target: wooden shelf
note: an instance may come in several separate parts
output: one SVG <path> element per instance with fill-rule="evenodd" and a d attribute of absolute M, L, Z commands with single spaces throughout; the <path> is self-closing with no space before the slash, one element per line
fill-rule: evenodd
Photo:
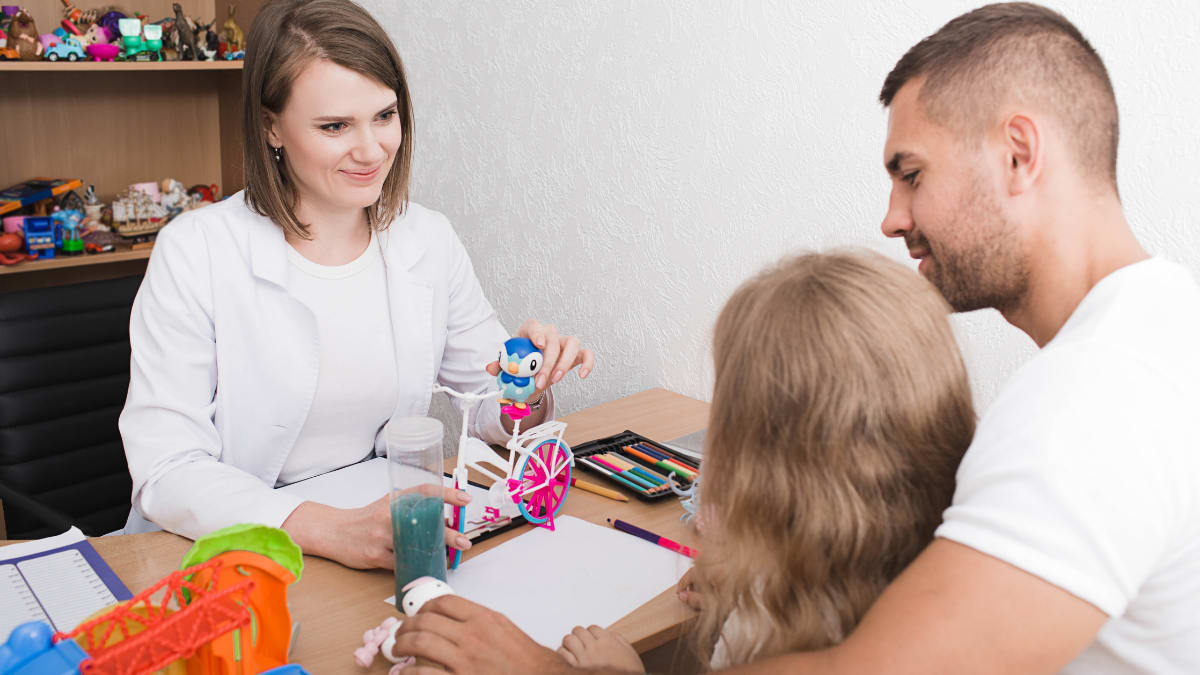
<path fill-rule="evenodd" d="M 108 62 L 80 61 L 76 62 L 62 61 L 53 62 L 47 61 L 0 61 L 0 72 L 55 72 L 146 71 L 221 71 L 242 70 L 244 61 L 240 60 L 228 61 L 173 61 L 151 62 Z"/>
<path fill-rule="evenodd" d="M 27 261 L 8 266 L 0 266 L 0 275 L 8 275 L 84 266 L 101 265 L 120 262 L 149 259 L 152 249 L 146 249 L 132 250 L 128 248 L 118 248 L 118 250 L 108 253 L 89 254 L 74 256 L 66 256 L 59 253 L 55 258 L 42 260 Z"/>

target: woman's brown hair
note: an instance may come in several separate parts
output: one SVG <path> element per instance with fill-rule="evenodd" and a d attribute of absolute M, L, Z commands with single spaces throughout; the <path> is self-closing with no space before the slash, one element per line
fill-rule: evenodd
<path fill-rule="evenodd" d="M 789 651 L 821 648 L 844 640 L 884 588 L 929 543 L 953 494 L 955 471 L 974 434 L 975 419 L 966 372 L 948 320 L 949 306 L 929 283 L 900 264 L 869 252 L 837 252 L 791 257 L 748 281 L 733 294 L 718 318 L 714 336 L 715 384 L 703 468 L 703 543 L 696 569 L 706 598 L 697 629 L 698 649 L 707 657 L 719 642 L 718 665 L 736 664 Z"/>
<path fill-rule="evenodd" d="M 266 112 L 279 114 L 287 103 L 295 77 L 314 59 L 325 59 L 373 79 L 397 93 L 397 112 L 404 138 L 384 182 L 378 201 L 366 209 L 369 224 L 380 230 L 407 206 L 412 147 L 412 108 L 402 62 L 386 32 L 364 9 L 349 0 L 275 0 L 264 5 L 254 20 L 247 39 L 243 83 L 245 145 L 243 151 L 247 204 L 256 212 L 268 217 L 298 237 L 308 239 L 308 227 L 295 216 L 297 194 L 294 182 L 288 174 L 285 161 L 274 161 L 265 126 Z"/>

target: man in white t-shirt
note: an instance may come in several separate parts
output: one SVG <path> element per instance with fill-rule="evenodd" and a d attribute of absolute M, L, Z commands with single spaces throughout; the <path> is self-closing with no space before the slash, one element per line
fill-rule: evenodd
<path fill-rule="evenodd" d="M 985 414 L 958 472 L 955 497 L 935 540 L 883 594 L 847 642 L 819 654 L 794 654 L 749 668 L 745 672 L 922 673 L 1200 673 L 1200 427 L 1200 289 L 1184 267 L 1149 257 L 1134 237 L 1124 217 L 1116 186 L 1117 108 L 1105 67 L 1089 43 L 1069 21 L 1049 9 L 1022 3 L 987 6 L 959 17 L 909 50 L 887 77 L 880 98 L 890 111 L 884 163 L 894 182 L 883 234 L 903 239 L 920 269 L 958 312 L 993 307 L 1043 349 L 1015 375 Z"/>
<path fill-rule="evenodd" d="M 988 410 L 960 467 L 956 495 L 933 544 L 887 589 L 848 640 L 831 649 L 762 660 L 737 673 L 1200 673 L 1200 427 L 1200 286 L 1178 265 L 1148 257 L 1125 221 L 1116 187 L 1117 107 L 1104 64 L 1078 30 L 1059 14 L 1031 4 L 989 5 L 959 17 L 908 51 L 887 78 L 880 99 L 890 112 L 884 162 L 894 182 L 883 233 L 903 239 L 922 272 L 959 312 L 992 307 L 1042 347 Z M 455 664 L 463 672 L 558 672 L 569 670 L 498 615 L 454 597 L 426 608 L 442 616 L 403 638 L 407 647 Z"/>

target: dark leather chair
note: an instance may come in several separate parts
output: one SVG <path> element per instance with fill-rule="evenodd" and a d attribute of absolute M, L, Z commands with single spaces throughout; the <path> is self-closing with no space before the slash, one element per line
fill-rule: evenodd
<path fill-rule="evenodd" d="M 73 524 L 92 537 L 122 528 L 129 510 L 132 486 L 116 421 L 124 404 L 130 376 L 129 315 L 142 276 L 132 277 L 0 294 L 0 493 L 9 539 L 37 538 L 59 533 Z"/>

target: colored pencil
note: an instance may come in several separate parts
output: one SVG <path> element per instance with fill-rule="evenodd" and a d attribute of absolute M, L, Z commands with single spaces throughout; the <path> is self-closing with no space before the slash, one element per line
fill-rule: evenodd
<path fill-rule="evenodd" d="M 690 467 L 698 471 L 699 467 L 699 461 L 670 449 L 653 443 L 635 443 L 634 447 L 646 447 L 659 452 L 686 466 Z"/>
<path fill-rule="evenodd" d="M 647 465 L 646 461 L 635 459 L 622 451 L 615 453 L 610 453 L 632 467 L 640 474 L 648 475 L 658 484 L 666 484 L 668 480 L 666 476 L 653 470 L 652 465 Z"/>
<path fill-rule="evenodd" d="M 576 461 L 604 475 L 617 481 L 638 492 L 645 492 L 646 490 L 638 485 L 622 477 L 616 473 L 596 463 L 587 460 L 583 458 L 576 458 Z"/>
<path fill-rule="evenodd" d="M 571 485 L 580 489 L 615 500 L 627 502 L 628 498 L 624 495 L 614 490 L 577 479 L 571 478 Z"/>
<path fill-rule="evenodd" d="M 646 540 L 683 555 L 693 558 L 697 557 L 698 551 L 656 534 L 643 529 L 620 520 L 616 520 L 609 518 L 606 520 L 619 530 Z"/>
<path fill-rule="evenodd" d="M 682 461 L 671 454 L 658 448 L 653 447 L 643 443 L 638 443 L 634 446 L 649 455 L 656 458 L 678 466 L 686 470 L 696 473 L 698 469 L 693 467 L 689 464 Z"/>
<path fill-rule="evenodd" d="M 676 459 L 665 453 L 639 443 L 639 447 L 650 456 L 665 462 L 671 465 L 679 468 L 694 475 L 698 472 L 698 470 Z"/>
<path fill-rule="evenodd" d="M 657 487 L 650 482 L 602 458 L 593 455 L 590 459 L 594 462 L 602 465 L 628 480 L 641 486 L 646 489 L 651 489 Z"/>
<path fill-rule="evenodd" d="M 625 457 L 612 453 L 607 453 L 598 456 L 625 471 L 629 471 L 651 482 L 656 486 L 666 484 L 666 478 L 654 472 L 648 470 L 635 462 L 630 461 Z"/>
<path fill-rule="evenodd" d="M 677 475 L 690 481 L 694 479 L 696 473 L 664 460 L 655 458 L 645 453 L 630 446 L 623 448 L 632 455 L 650 463 L 661 469 L 675 473 Z"/>

